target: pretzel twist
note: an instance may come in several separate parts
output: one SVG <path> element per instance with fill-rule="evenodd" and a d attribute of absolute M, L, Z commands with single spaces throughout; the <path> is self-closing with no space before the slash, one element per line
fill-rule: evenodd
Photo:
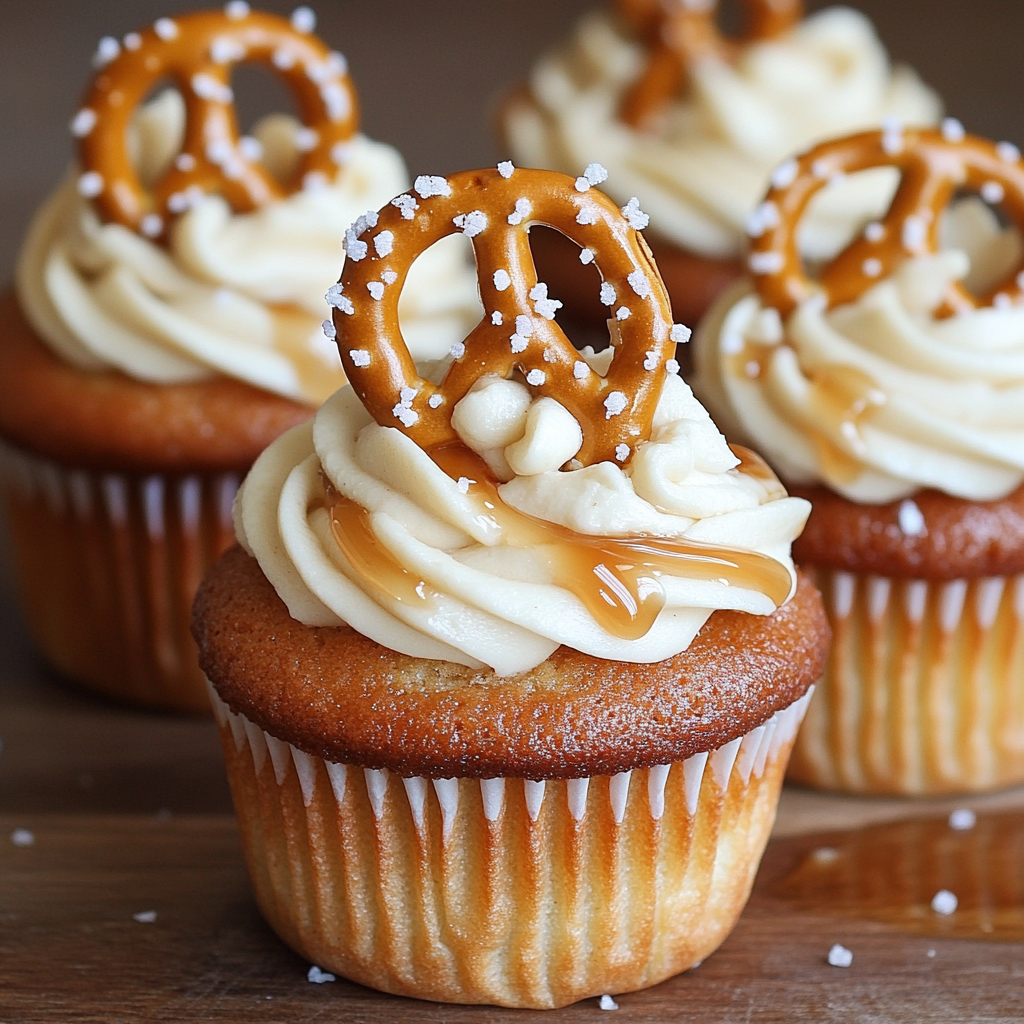
<path fill-rule="evenodd" d="M 345 155 L 345 144 L 356 132 L 358 116 L 356 97 L 342 55 L 333 53 L 322 41 L 293 27 L 287 20 L 270 14 L 244 12 L 241 16 L 210 10 L 159 21 L 152 27 L 126 38 L 125 45 L 94 77 L 76 121 L 83 178 L 103 217 L 153 236 L 163 233 L 167 219 L 185 210 L 198 192 L 221 194 L 237 212 L 247 212 L 310 184 L 333 180 Z M 309 143 L 291 177 L 283 185 L 258 162 L 242 153 L 230 79 L 232 67 L 241 62 L 265 63 L 291 86 Z M 167 77 L 175 83 L 186 103 L 186 127 L 182 151 L 162 178 L 146 189 L 130 157 L 128 131 L 133 112 L 156 83 Z"/>
<path fill-rule="evenodd" d="M 466 171 L 444 179 L 417 179 L 419 194 L 407 193 L 352 230 L 366 229 L 351 237 L 341 283 L 329 293 L 341 356 L 351 385 L 377 423 L 399 428 L 426 450 L 458 440 L 450 419 L 454 407 L 484 373 L 507 377 L 518 369 L 535 395 L 555 398 L 578 419 L 585 439 L 577 458 L 584 465 L 609 460 L 626 462 L 638 444 L 647 439 L 675 345 L 669 298 L 645 242 L 609 198 L 594 188 L 579 192 L 572 178 L 554 172 L 517 169 L 507 179 L 494 170 Z M 472 239 L 485 315 L 454 353 L 455 358 L 440 386 L 420 377 L 401 334 L 398 317 L 399 298 L 410 266 L 431 244 L 462 229 Z M 609 320 L 615 355 L 605 378 L 589 368 L 554 320 L 554 306 L 537 280 L 528 234 L 531 222 L 552 226 L 588 249 L 608 288 L 614 288 L 615 319 Z"/>
<path fill-rule="evenodd" d="M 718 0 L 618 0 L 618 8 L 621 16 L 650 48 L 647 68 L 624 96 L 620 111 L 621 120 L 634 127 L 642 127 L 682 88 L 690 67 L 697 61 L 711 57 L 733 61 L 740 48 L 750 43 L 778 37 L 799 21 L 803 13 L 802 0 L 744 0 L 746 20 L 743 33 L 736 39 L 726 38 L 717 26 Z"/>
<path fill-rule="evenodd" d="M 1024 232 L 1024 166 L 1015 147 L 965 135 L 954 126 L 952 130 L 886 130 L 869 132 L 822 144 L 776 169 L 774 186 L 752 220 L 754 234 L 749 264 L 763 302 L 787 316 L 816 291 L 824 294 L 830 307 L 852 302 L 909 257 L 938 251 L 941 214 L 960 189 L 978 192 L 988 201 L 999 204 Z M 846 174 L 889 165 L 901 170 L 902 180 L 884 220 L 872 224 L 828 264 L 817 281 L 810 281 L 801 259 L 797 235 L 799 223 L 814 195 Z M 1008 277 L 982 296 L 974 296 L 959 282 L 951 283 L 939 315 L 949 315 L 1002 301 L 1018 301 L 1022 296 L 1024 261 Z"/>

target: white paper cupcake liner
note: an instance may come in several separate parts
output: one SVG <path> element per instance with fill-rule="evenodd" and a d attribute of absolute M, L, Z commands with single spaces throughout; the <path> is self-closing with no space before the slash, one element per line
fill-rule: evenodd
<path fill-rule="evenodd" d="M 944 581 L 905 580 L 818 569 L 814 580 L 824 596 L 834 638 L 828 663 L 794 750 L 789 779 L 817 787 L 860 793 L 937 794 L 997 788 L 1024 781 L 1024 576 Z"/>
<path fill-rule="evenodd" d="M 311 756 L 230 711 L 211 688 L 251 877 L 262 912 L 284 940 L 316 965 L 385 991 L 437 1000 L 540 1008 L 564 1005 L 588 996 L 645 988 L 702 960 L 723 941 L 744 906 L 774 818 L 782 775 L 810 693 L 745 736 L 683 762 L 604 777 L 563 780 L 402 778 L 387 771 L 355 768 Z"/>
<path fill-rule="evenodd" d="M 67 468 L 0 442 L 0 487 L 4 494 L 23 614 L 38 649 L 49 663 L 67 677 L 103 693 L 149 706 L 188 711 L 206 711 L 209 702 L 190 631 L 192 598 L 205 571 L 234 540 L 231 506 L 239 484 L 239 473 L 133 475 Z"/>

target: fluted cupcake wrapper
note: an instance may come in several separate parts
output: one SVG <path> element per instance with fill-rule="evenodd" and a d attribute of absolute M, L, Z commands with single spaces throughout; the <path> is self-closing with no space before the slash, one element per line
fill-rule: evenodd
<path fill-rule="evenodd" d="M 63 674 L 102 693 L 152 707 L 195 712 L 208 711 L 208 698 L 190 629 L 192 599 L 205 571 L 234 540 L 231 507 L 241 476 L 234 472 L 189 475 L 101 473 L 85 469 L 70 469 L 0 442 L 0 483 L 5 499 L 23 614 L 36 645 L 46 660 Z"/>
<path fill-rule="evenodd" d="M 794 749 L 789 771 L 790 780 L 817 787 L 858 793 L 937 794 L 992 789 L 1024 781 L 1024 577 L 996 577 L 942 581 L 907 580 L 818 569 L 813 576 L 824 598 L 834 636 L 828 664 Z"/>
<path fill-rule="evenodd" d="M 333 764 L 282 742 L 228 709 L 211 688 L 250 875 L 263 913 L 282 939 L 316 965 L 377 989 L 433 1000 L 540 1008 L 564 1005 L 589 996 L 644 988 L 692 966 L 717 948 L 733 926 L 747 899 L 773 820 L 786 762 L 810 694 L 740 739 L 677 764 L 594 778 L 563 780 L 402 778 L 387 771 Z"/>

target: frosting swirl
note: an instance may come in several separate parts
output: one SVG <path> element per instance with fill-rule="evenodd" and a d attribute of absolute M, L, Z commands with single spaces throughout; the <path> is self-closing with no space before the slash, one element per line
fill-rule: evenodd
<path fill-rule="evenodd" d="M 235 214 L 219 196 L 198 196 L 173 225 L 166 249 L 116 223 L 101 223 L 91 201 L 79 194 L 73 172 L 38 213 L 30 229 L 17 269 L 17 288 L 22 307 L 38 334 L 61 358 L 86 370 L 116 369 L 143 381 L 172 384 L 228 375 L 308 405 L 318 405 L 346 381 L 333 343 L 324 338 L 320 324 L 330 311 L 324 297 L 343 265 L 345 232 L 359 215 L 380 205 L 409 186 L 405 165 L 395 149 L 357 135 L 336 181 L 291 195 L 248 214 Z M 415 358 L 440 358 L 481 316 L 474 274 L 454 238 L 435 245 L 412 269 L 400 309 L 405 335 Z M 185 112 L 179 93 L 169 89 L 139 111 L 135 123 L 134 149 L 142 180 L 156 180 L 181 148 Z M 301 125 L 289 116 L 267 117 L 253 132 L 270 171 L 284 178 L 302 150 Z"/>
<path fill-rule="evenodd" d="M 789 551 L 810 510 L 805 500 L 789 498 L 763 465 L 743 466 L 681 378 L 673 375 L 666 382 L 650 438 L 626 467 L 607 462 L 564 472 L 558 466 L 578 444 L 579 424 L 554 398 L 532 398 L 526 385 L 514 379 L 483 376 L 454 410 L 452 421 L 462 442 L 455 450 L 427 454 L 399 430 L 375 424 L 350 388 L 343 388 L 325 403 L 312 423 L 296 428 L 271 445 L 252 468 L 235 503 L 236 531 L 241 543 L 256 559 L 294 618 L 310 625 L 348 624 L 386 647 L 414 656 L 491 667 L 500 675 L 527 671 L 563 644 L 598 657 L 635 662 L 657 662 L 685 649 L 713 611 L 721 607 L 768 615 L 788 599 L 796 582 Z M 639 605 L 657 590 L 660 602 L 640 629 L 617 629 L 602 612 L 598 583 L 607 583 L 605 601 L 631 602 L 604 562 L 576 560 L 632 542 L 634 560 L 688 547 L 699 551 L 639 578 Z M 606 372 L 610 355 L 581 353 L 597 372 Z M 708 555 L 704 576 L 685 567 Z"/>
<path fill-rule="evenodd" d="M 804 302 L 783 324 L 774 308 L 764 308 L 748 282 L 739 283 L 712 308 L 696 336 L 697 390 L 731 438 L 756 438 L 757 447 L 790 484 L 823 483 L 853 501 L 887 503 L 926 487 L 977 501 L 1001 499 L 1024 482 L 1024 308 L 1014 305 L 982 308 L 949 318 L 937 316 L 950 281 L 961 280 L 979 295 L 1005 276 L 1021 260 L 1021 237 L 1015 229 L 1000 229 L 992 211 L 973 197 L 958 204 L 945 214 L 942 252 L 910 259 L 854 302 L 826 311 L 816 296 Z"/>
<path fill-rule="evenodd" d="M 941 113 L 940 101 L 909 68 L 892 66 L 869 21 L 854 10 L 835 7 L 809 17 L 782 38 L 745 45 L 734 65 L 712 57 L 690 67 L 691 89 L 667 109 L 659 132 L 634 131 L 617 117 L 623 94 L 644 68 L 645 51 L 605 14 L 592 14 L 582 20 L 570 45 L 541 61 L 531 74 L 529 96 L 508 104 L 504 128 L 517 163 L 577 174 L 592 161 L 600 161 L 611 174 L 604 188 L 621 202 L 638 195 L 656 230 L 669 241 L 710 258 L 736 258 L 743 252 L 747 220 L 766 190 L 774 168 L 793 153 L 819 140 L 877 126 L 888 117 L 913 125 L 935 124 Z M 812 258 L 829 258 L 847 240 L 846 225 L 882 214 L 892 196 L 897 177 L 883 170 L 838 184 L 816 198 L 802 232 L 802 243 Z"/>

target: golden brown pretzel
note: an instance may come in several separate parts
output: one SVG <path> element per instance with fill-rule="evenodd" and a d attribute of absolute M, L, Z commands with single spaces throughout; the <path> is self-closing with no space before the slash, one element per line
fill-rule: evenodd
<path fill-rule="evenodd" d="M 504 163 L 499 170 L 466 171 L 447 178 L 417 178 L 414 189 L 356 222 L 347 239 L 348 256 L 340 282 L 328 294 L 345 371 L 355 391 L 378 424 L 398 427 L 426 450 L 458 440 L 450 421 L 454 406 L 482 374 L 508 375 L 519 369 L 535 394 L 553 397 L 578 419 L 585 439 L 577 458 L 583 465 L 608 460 L 627 461 L 638 443 L 647 439 L 676 340 L 685 340 L 685 330 L 673 328 L 668 296 L 645 243 L 633 226 L 647 223 L 634 199 L 623 211 L 585 181 L 549 171 L 515 169 Z M 472 240 L 485 316 L 453 353 L 455 358 L 440 386 L 419 376 L 399 329 L 398 302 L 410 265 L 431 244 L 461 229 Z M 603 277 L 602 298 L 613 310 L 611 322 L 615 355 L 606 378 L 589 369 L 553 319 L 558 304 L 537 280 L 527 233 L 532 222 L 553 226 L 583 246 L 582 260 L 595 263 Z"/>
<path fill-rule="evenodd" d="M 1016 147 L 965 135 L 957 122 L 949 120 L 941 130 L 905 130 L 893 127 L 827 142 L 777 168 L 773 179 L 776 183 L 754 216 L 749 265 L 763 301 L 786 317 L 814 292 L 824 293 L 831 307 L 853 301 L 909 257 L 938 249 L 941 214 L 960 189 L 978 192 L 988 201 L 1001 205 L 1018 227 L 1024 230 L 1024 164 Z M 884 220 L 872 224 L 827 266 L 816 282 L 809 280 L 799 253 L 797 229 L 810 200 L 820 190 L 846 174 L 882 166 L 897 167 L 903 178 Z M 976 298 L 957 281 L 950 285 L 942 312 L 948 314 L 994 303 L 999 295 L 1015 301 L 1023 295 L 1019 278 L 1024 262 L 986 295 Z"/>
<path fill-rule="evenodd" d="M 224 9 L 159 19 L 151 28 L 126 36 L 123 48 L 113 39 L 105 40 L 96 58 L 101 66 L 74 121 L 83 172 L 79 190 L 94 199 L 103 217 L 153 236 L 162 235 L 168 217 L 186 210 L 198 192 L 222 194 L 236 211 L 245 212 L 308 185 L 333 179 L 357 126 L 357 101 L 342 58 L 317 38 L 275 15 L 249 12 L 248 5 L 235 3 Z M 230 81 L 231 67 L 240 62 L 265 62 L 291 86 L 307 131 L 302 136 L 308 145 L 290 180 L 282 186 L 264 167 L 241 151 Z M 183 150 L 163 178 L 148 191 L 139 178 L 129 152 L 128 131 L 133 112 L 155 84 L 168 77 L 176 84 L 186 104 L 186 126 Z"/>
<path fill-rule="evenodd" d="M 717 24 L 718 0 L 618 0 L 619 14 L 649 46 L 649 60 L 645 71 L 624 96 L 620 112 L 621 120 L 635 127 L 640 127 L 680 90 L 690 65 L 710 55 L 733 60 L 739 45 L 778 37 L 801 19 L 803 12 L 802 0 L 743 0 L 747 22 L 743 34 L 735 41 L 722 36 Z"/>

